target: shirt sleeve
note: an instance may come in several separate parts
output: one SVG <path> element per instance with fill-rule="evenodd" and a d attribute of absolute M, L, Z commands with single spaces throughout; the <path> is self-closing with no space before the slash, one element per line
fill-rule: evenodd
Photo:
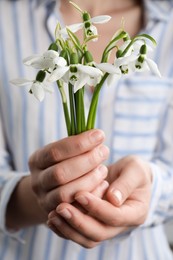
<path fill-rule="evenodd" d="M 22 173 L 16 172 L 13 170 L 10 164 L 10 156 L 8 152 L 5 148 L 5 140 L 3 132 L 2 122 L 0 117 L 0 232 L 2 232 L 14 238 L 20 239 L 18 236 L 18 232 L 12 231 L 7 230 L 5 224 L 6 220 L 5 220 L 7 204 L 8 204 L 10 197 L 14 190 L 17 184 L 20 180 L 22 178 L 30 174 L 27 172 Z"/>
<path fill-rule="evenodd" d="M 167 106 L 160 122 L 160 129 L 158 135 L 158 142 L 154 156 L 150 164 L 153 177 L 152 192 L 150 207 L 149 214 L 144 226 L 155 225 L 168 221 L 173 219 L 173 97 Z"/>

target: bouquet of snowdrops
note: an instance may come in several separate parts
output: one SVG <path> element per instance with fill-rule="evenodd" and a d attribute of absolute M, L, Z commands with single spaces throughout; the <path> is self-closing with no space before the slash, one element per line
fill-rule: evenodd
<path fill-rule="evenodd" d="M 131 39 L 128 34 L 123 28 L 116 31 L 103 51 L 100 63 L 96 63 L 93 59 L 92 53 L 88 49 L 88 42 L 98 40 L 98 34 L 95 25 L 108 22 L 112 17 L 104 15 L 91 18 L 90 14 L 86 11 L 81 10 L 79 6 L 70 1 L 70 2 L 81 14 L 82 19 L 81 23 L 70 25 L 62 28 L 59 21 L 55 29 L 55 40 L 43 54 L 30 56 L 24 59 L 24 64 L 30 66 L 38 70 L 35 80 L 21 79 L 16 79 L 11 81 L 14 85 L 21 86 L 30 84 L 30 88 L 29 92 L 35 96 L 40 101 L 44 100 L 45 91 L 52 92 L 53 88 L 49 85 L 56 82 L 61 95 L 67 130 L 69 136 L 81 133 L 82 132 L 94 128 L 96 116 L 99 94 L 104 83 L 106 80 L 108 85 L 111 85 L 112 80 L 119 79 L 125 74 L 133 73 L 137 71 L 142 71 L 149 70 L 156 75 L 160 76 L 158 68 L 154 61 L 147 57 L 147 51 L 152 48 L 147 42 L 154 46 L 156 42 L 150 35 L 144 34 L 138 35 Z M 95 87 L 93 93 L 88 114 L 86 116 L 84 100 L 85 89 L 86 85 Z M 114 63 L 110 65 L 109 58 L 112 51 L 116 49 Z M 81 43 L 75 33 L 79 30 L 83 30 L 83 40 Z M 66 93 L 65 88 L 68 88 L 68 98 Z"/>

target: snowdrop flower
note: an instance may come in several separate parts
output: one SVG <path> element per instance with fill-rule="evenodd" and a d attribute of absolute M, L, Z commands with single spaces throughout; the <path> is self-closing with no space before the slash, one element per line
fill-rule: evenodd
<path fill-rule="evenodd" d="M 11 83 L 12 84 L 20 87 L 21 86 L 30 86 L 30 88 L 29 92 L 35 96 L 40 102 L 44 99 L 45 95 L 45 92 L 53 93 L 53 89 L 52 89 L 46 85 L 43 81 L 36 80 L 20 79 L 15 79 L 10 81 Z M 46 76 L 42 74 L 45 73 L 42 71 L 37 74 L 37 78 L 38 76 L 39 78 L 41 73 L 42 79 Z"/>
<path fill-rule="evenodd" d="M 71 25 L 70 25 L 66 27 L 74 33 L 83 28 L 84 28 L 85 36 L 86 37 L 92 36 L 93 35 L 97 36 L 98 34 L 97 28 L 92 24 L 102 24 L 107 22 L 112 18 L 108 15 L 96 16 L 92 18 L 90 17 L 89 13 L 85 12 L 84 11 L 82 16 L 83 18 L 83 23 L 78 23 Z M 63 37 L 66 38 L 68 37 L 68 34 L 66 28 L 63 28 L 60 32 Z M 96 40 L 98 39 L 93 39 L 93 41 Z"/>
<path fill-rule="evenodd" d="M 86 84 L 94 86 L 100 81 L 101 77 L 103 74 L 100 69 L 90 66 L 79 64 L 71 64 L 70 66 L 66 67 L 66 71 L 64 70 L 62 74 L 60 71 L 61 70 L 55 70 L 53 71 L 48 79 L 51 83 L 60 79 L 66 83 L 70 82 L 74 87 L 74 92 L 75 92 L 80 89 Z"/>
<path fill-rule="evenodd" d="M 52 71 L 56 66 L 60 67 L 64 67 L 67 63 L 65 59 L 62 57 L 60 57 L 58 52 L 53 50 L 48 50 L 41 55 L 33 55 L 26 58 L 23 61 L 25 65 L 31 66 L 37 69 L 47 70 L 48 71 Z"/>
<path fill-rule="evenodd" d="M 99 63 L 101 64 L 96 64 L 96 68 L 97 67 L 103 72 L 109 73 L 108 78 L 107 76 L 107 81 L 108 85 L 111 85 L 114 81 L 116 78 L 117 80 L 121 78 L 121 70 L 119 69 L 120 68 L 112 64 L 106 63 Z"/>
<path fill-rule="evenodd" d="M 158 68 L 157 64 L 151 59 L 147 57 L 147 48 L 146 44 L 143 44 L 141 47 L 139 56 L 138 57 L 134 65 L 132 62 L 132 66 L 135 65 L 136 72 L 137 71 L 144 71 L 149 70 L 155 75 L 161 77 L 161 75 Z"/>

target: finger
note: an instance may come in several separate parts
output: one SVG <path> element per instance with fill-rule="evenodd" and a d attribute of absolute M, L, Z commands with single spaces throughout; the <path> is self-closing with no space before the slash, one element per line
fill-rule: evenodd
<path fill-rule="evenodd" d="M 111 183 L 107 191 L 106 197 L 111 203 L 117 206 L 119 206 L 123 204 L 125 200 L 131 196 L 135 190 L 145 186 L 146 184 L 149 185 L 149 180 L 147 176 L 146 170 L 148 170 L 144 164 L 139 160 L 134 159 L 136 160 L 130 160 L 127 162 L 125 167 L 121 168 L 122 169 L 117 168 L 118 172 L 117 174 L 116 172 L 116 168 L 114 168 L 114 174 L 119 176 L 116 180 Z"/>
<path fill-rule="evenodd" d="M 96 169 L 76 180 L 52 190 L 46 194 L 44 198 L 44 202 L 47 206 L 47 211 L 49 212 L 54 208 L 60 203 L 62 202 L 66 202 L 70 203 L 74 201 L 74 197 L 77 192 L 84 190 L 86 190 L 90 192 L 94 190 L 96 190 L 94 192 L 101 195 L 103 193 L 103 189 L 105 190 L 107 186 L 107 181 L 104 186 L 99 187 L 99 186 L 103 181 L 106 177 L 108 172 L 106 166 L 102 165 L 96 168 Z M 97 189 L 95 188 L 98 187 Z"/>
<path fill-rule="evenodd" d="M 89 214 L 100 221 L 104 222 L 105 224 L 117 227 L 120 226 L 134 226 L 139 225 L 143 223 L 146 217 L 148 211 L 147 204 L 137 200 L 126 200 L 124 204 L 122 206 L 118 207 L 117 207 L 113 205 L 109 202 L 105 200 L 103 200 L 97 197 L 93 196 L 93 194 L 86 192 L 78 192 L 80 193 L 76 194 L 75 199 L 83 208 L 89 212 Z"/>
<path fill-rule="evenodd" d="M 79 155 L 79 154 L 84 153 L 92 149 L 97 145 L 103 142 L 105 135 L 104 137 L 104 132 L 100 130 L 94 129 L 75 136 L 68 137 L 61 140 L 48 145 L 41 149 L 37 151 L 30 157 L 29 162 L 29 166 L 31 170 L 36 167 L 37 168 L 44 169 L 63 160 Z"/>
<path fill-rule="evenodd" d="M 57 213 L 57 215 L 53 217 L 48 220 L 47 224 L 53 232 L 57 234 L 57 235 L 66 239 L 69 239 L 84 247 L 88 248 L 92 248 L 98 245 L 98 242 L 93 241 L 84 236 L 77 231 L 71 226 L 61 217 Z"/>
<path fill-rule="evenodd" d="M 70 204 L 63 203 L 57 207 L 56 211 L 61 217 L 65 219 L 68 224 L 78 233 L 82 235 L 84 237 L 92 241 L 101 243 L 100 242 L 108 239 L 113 237 L 123 231 L 124 231 L 124 227 L 115 227 L 108 225 L 104 224 L 103 222 L 99 221 L 91 216 L 83 213 L 72 205 Z"/>
<path fill-rule="evenodd" d="M 106 160 L 109 154 L 109 151 L 107 147 L 103 145 L 98 146 L 92 150 L 76 157 L 68 159 L 68 161 L 64 161 L 57 164 L 44 170 L 42 174 L 40 175 L 40 179 L 41 185 L 44 190 L 49 190 L 54 188 L 58 186 L 59 185 L 63 185 L 71 181 L 80 177 L 89 172 L 95 168 L 105 160 Z"/>
<path fill-rule="evenodd" d="M 92 192 L 93 195 L 100 198 L 104 198 L 103 197 L 105 194 L 109 186 L 109 183 L 108 182 L 104 180 L 104 181 L 101 182 L 100 185 L 97 186 Z"/>

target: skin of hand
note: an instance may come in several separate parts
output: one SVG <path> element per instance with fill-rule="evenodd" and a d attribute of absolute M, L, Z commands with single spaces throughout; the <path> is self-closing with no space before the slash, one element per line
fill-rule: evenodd
<path fill-rule="evenodd" d="M 35 192 L 38 202 L 43 209 L 48 213 L 56 208 L 57 204 L 64 202 L 72 203 L 74 200 L 74 195 L 81 190 L 86 190 L 90 192 L 96 188 L 107 176 L 108 171 L 106 166 L 102 165 L 103 161 L 107 159 L 109 152 L 108 148 L 103 144 L 104 138 L 104 133 L 100 130 L 91 130 L 79 135 L 68 137 L 47 146 L 35 152 L 31 157 L 29 161 L 29 165 L 31 173 L 31 182 L 34 193 Z"/>
<path fill-rule="evenodd" d="M 94 191 L 107 176 L 108 170 L 106 166 L 102 165 L 103 161 L 107 159 L 109 154 L 108 148 L 103 144 L 105 137 L 103 131 L 95 129 L 78 135 L 65 138 L 61 140 L 50 144 L 38 150 L 32 154 L 29 160 L 30 175 L 21 179 L 11 196 L 7 207 L 6 216 L 6 225 L 8 229 L 17 230 L 21 228 L 46 222 L 48 218 L 48 213 L 57 207 L 58 204 L 62 202 L 72 203 L 74 200 L 74 195 L 81 190 Z M 99 188 L 97 188 L 98 192 L 99 194 Z"/>
<path fill-rule="evenodd" d="M 61 203 L 56 209 L 56 211 L 52 211 L 49 215 L 48 226 L 58 235 L 64 238 L 69 239 L 87 248 L 91 248 L 94 247 L 103 241 L 112 238 L 125 231 L 143 224 L 146 219 L 148 213 L 151 194 L 152 177 L 151 170 L 148 163 L 145 162 L 137 156 L 127 156 L 109 167 L 109 173 L 107 179 L 108 183 L 104 182 L 100 184 L 100 189 L 102 191 L 98 197 L 97 194 L 97 189 L 95 194 L 87 191 L 81 191 L 75 194 L 75 199 L 77 202 L 83 209 L 82 211 L 78 206 L 67 203 Z"/>

